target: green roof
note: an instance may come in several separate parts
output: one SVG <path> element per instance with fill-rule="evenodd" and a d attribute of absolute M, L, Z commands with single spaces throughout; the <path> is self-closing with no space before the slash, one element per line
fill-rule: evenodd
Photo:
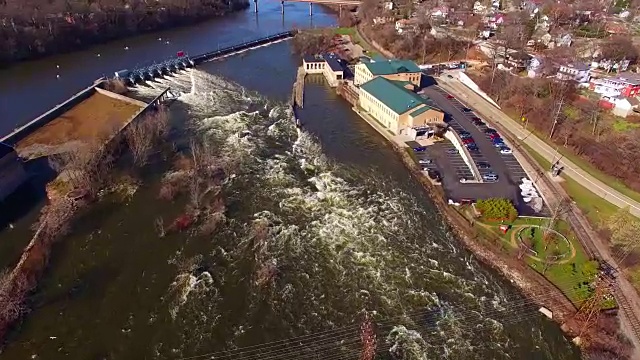
<path fill-rule="evenodd" d="M 414 87 L 414 84 L 413 83 L 409 81 L 395 80 L 390 80 L 391 82 L 404 88 L 406 88 L 407 85 L 412 85 L 410 86 Z"/>
<path fill-rule="evenodd" d="M 398 114 L 402 114 L 422 104 L 426 105 L 423 99 L 418 95 L 406 89 L 401 85 L 394 81 L 391 81 L 383 77 L 377 77 L 361 85 L 361 88 L 376 98 L 392 110 Z"/>
<path fill-rule="evenodd" d="M 415 117 L 433 108 L 429 107 L 431 106 L 426 105 L 425 106 L 415 110 L 410 113 L 410 116 Z"/>
<path fill-rule="evenodd" d="M 373 75 L 386 75 L 402 73 L 413 73 L 421 71 L 419 67 L 412 61 L 408 60 L 399 60 L 395 59 L 393 60 L 379 61 L 367 62 L 363 63 L 369 70 Z"/>

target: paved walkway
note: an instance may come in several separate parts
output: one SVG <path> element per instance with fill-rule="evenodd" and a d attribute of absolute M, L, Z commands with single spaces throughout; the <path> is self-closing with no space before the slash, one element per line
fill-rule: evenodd
<path fill-rule="evenodd" d="M 556 150 L 539 138 L 530 132 L 524 129 L 515 121 L 498 109 L 491 105 L 470 89 L 456 79 L 451 79 L 445 76 L 438 78 L 439 84 L 452 90 L 457 95 L 461 96 L 463 100 L 476 109 L 487 116 L 491 120 L 501 125 L 524 142 L 547 160 L 553 163 L 560 157 Z M 577 181 L 578 183 L 609 202 L 619 207 L 630 207 L 630 212 L 636 216 L 640 217 L 640 203 L 619 192 L 592 176 L 587 172 L 565 158 L 561 158 L 560 163 L 564 167 L 563 174 Z"/>

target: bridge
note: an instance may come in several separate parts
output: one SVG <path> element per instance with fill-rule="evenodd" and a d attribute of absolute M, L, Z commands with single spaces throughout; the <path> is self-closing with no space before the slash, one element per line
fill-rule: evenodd
<path fill-rule="evenodd" d="M 363 0 L 280 0 L 281 4 L 281 13 L 284 14 L 285 10 L 284 6 L 285 2 L 296 2 L 309 3 L 309 15 L 312 16 L 313 14 L 313 3 L 319 4 L 326 5 L 339 5 L 340 15 L 341 15 L 343 6 L 359 6 Z M 254 4 L 254 12 L 257 13 L 258 11 L 258 0 L 253 0 Z"/>

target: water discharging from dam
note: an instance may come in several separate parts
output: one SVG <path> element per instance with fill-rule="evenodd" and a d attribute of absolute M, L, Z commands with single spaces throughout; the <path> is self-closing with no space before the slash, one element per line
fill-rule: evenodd
<path fill-rule="evenodd" d="M 387 357 L 385 337 L 395 326 L 402 325 L 423 335 L 425 359 L 577 359 L 575 351 L 559 333 L 559 329 L 528 308 L 519 312 L 513 306 L 523 300 L 501 279 L 481 267 L 445 229 L 441 218 L 429 201 L 416 197 L 416 181 L 400 183 L 384 170 L 365 172 L 329 157 L 315 136 L 294 126 L 287 104 L 270 100 L 225 79 L 195 68 L 161 80 L 157 87 L 137 86 L 137 95 L 150 98 L 166 85 L 180 94 L 174 106 L 186 113 L 185 123 L 238 169 L 223 187 L 223 195 L 227 205 L 226 220 L 211 237 L 185 233 L 159 238 L 153 230 L 153 220 L 177 205 L 157 200 L 157 186 L 143 186 L 123 210 L 107 209 L 84 230 L 68 240 L 41 289 L 37 307 L 5 352 L 5 359 L 20 359 L 36 355 L 42 358 L 132 358 L 175 359 L 355 325 L 350 331 L 335 332 L 334 336 L 294 350 L 283 349 L 268 359 L 356 359 L 360 347 L 358 326 L 363 309 L 377 312 L 380 356 Z M 256 276 L 265 263 L 276 270 L 273 281 L 260 284 Z M 323 121 L 336 112 L 319 115 L 302 121 Z M 262 229 L 263 238 L 256 242 L 256 229 Z M 322 94 L 312 87 L 306 96 Z M 313 108 L 313 98 L 307 99 L 304 106 Z M 63 259 L 74 259 L 73 265 L 62 264 Z M 77 287 L 77 293 L 64 296 Z M 391 156 L 387 162 L 399 162 Z"/>

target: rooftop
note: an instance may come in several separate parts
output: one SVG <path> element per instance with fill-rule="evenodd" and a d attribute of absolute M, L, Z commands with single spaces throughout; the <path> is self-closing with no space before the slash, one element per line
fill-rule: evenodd
<path fill-rule="evenodd" d="M 428 106 L 424 106 L 415 110 L 410 113 L 410 116 L 415 117 L 433 108 L 430 107 Z"/>
<path fill-rule="evenodd" d="M 377 77 L 361 85 L 361 88 L 379 100 L 397 114 L 402 114 L 423 104 L 427 107 L 424 100 L 418 95 L 406 89 L 400 84 L 382 77 Z"/>
<path fill-rule="evenodd" d="M 420 72 L 420 68 L 412 61 L 408 60 L 400 60 L 395 59 L 391 60 L 377 61 L 372 61 L 364 64 L 369 70 L 373 75 L 388 75 L 400 73 L 411 73 Z"/>
<path fill-rule="evenodd" d="M 329 54 L 324 54 L 323 57 L 332 71 L 342 71 L 344 70 L 342 64 L 341 65 L 341 60 L 338 56 L 333 53 L 327 53 Z"/>
<path fill-rule="evenodd" d="M 322 56 L 320 55 L 305 55 L 303 58 L 304 62 L 311 63 L 316 63 L 323 62 L 324 60 Z"/>
<path fill-rule="evenodd" d="M 580 71 L 586 71 L 590 69 L 590 66 L 584 63 L 567 63 L 569 64 L 565 65 L 567 68 L 571 68 Z"/>

